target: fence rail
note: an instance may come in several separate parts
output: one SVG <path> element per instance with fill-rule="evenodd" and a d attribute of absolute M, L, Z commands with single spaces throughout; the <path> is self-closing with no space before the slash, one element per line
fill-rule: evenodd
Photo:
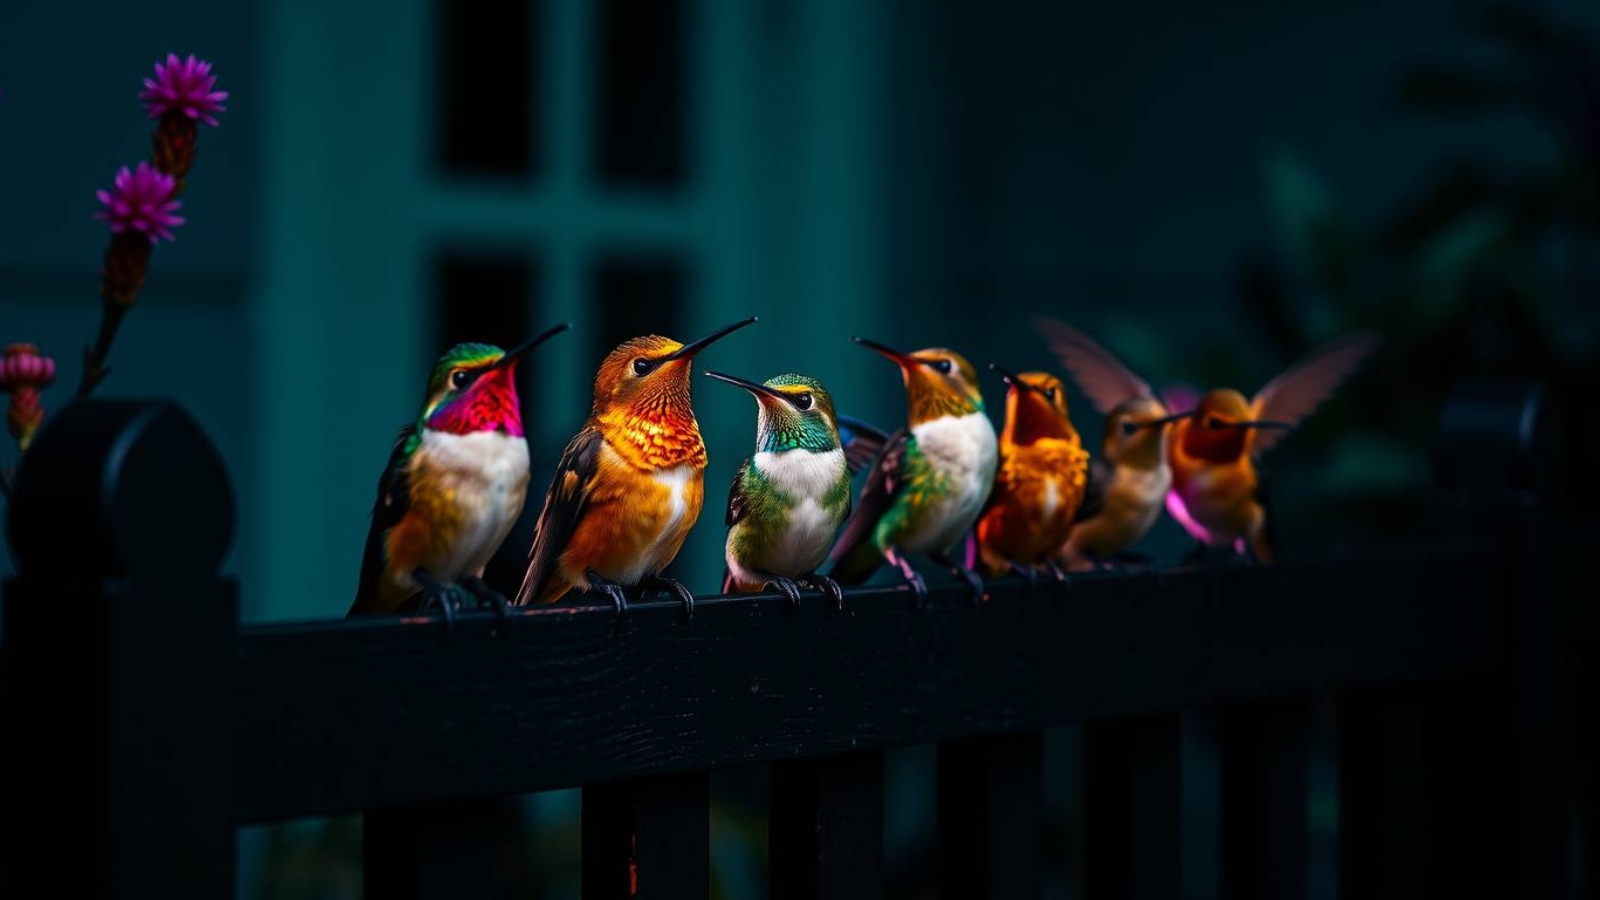
<path fill-rule="evenodd" d="M 1564 710 L 1570 681 L 1564 575 L 1548 550 L 1549 520 L 1527 485 L 1539 457 L 1520 451 L 1461 497 L 1462 535 L 1375 555 L 1276 565 L 1090 574 L 1063 584 L 1000 579 L 979 606 L 952 584 L 920 602 L 901 587 L 850 590 L 841 611 L 811 597 L 796 611 L 775 595 L 704 598 L 688 621 L 675 602 L 639 602 L 619 621 L 608 604 L 518 610 L 504 628 L 488 613 L 463 614 L 450 631 L 430 615 L 238 626 L 234 582 L 217 574 L 234 516 L 229 484 L 213 449 L 188 416 L 169 404 L 86 401 L 58 414 L 25 460 L 9 515 L 21 574 L 6 586 L 0 680 L 6 717 L 0 884 L 70 871 L 98 896 L 216 897 L 233 893 L 235 828 L 317 814 L 364 812 L 368 896 L 500 896 L 492 853 L 498 797 L 582 786 L 584 896 L 707 897 L 709 770 L 751 763 L 771 764 L 769 881 L 772 897 L 878 897 L 882 887 L 883 749 L 938 744 L 937 876 L 942 897 L 1026 897 L 1038 892 L 1043 729 L 1084 725 L 1087 802 L 1085 884 L 1089 897 L 1179 897 L 1182 712 L 1213 709 L 1221 778 L 1221 892 L 1229 898 L 1305 896 L 1306 775 L 1311 697 L 1337 698 L 1341 893 L 1348 897 L 1451 896 L 1488 889 L 1500 896 L 1557 896 L 1575 869 L 1565 849 L 1572 794 Z M 1459 425 L 1471 452 L 1532 440 L 1525 398 L 1499 396 Z M 1440 467 L 1450 480 L 1462 456 L 1445 452 Z"/>

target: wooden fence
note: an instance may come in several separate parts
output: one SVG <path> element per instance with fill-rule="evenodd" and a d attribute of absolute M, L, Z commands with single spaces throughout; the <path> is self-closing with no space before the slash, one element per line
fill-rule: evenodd
<path fill-rule="evenodd" d="M 504 795 L 582 786 L 582 887 L 585 898 L 706 898 L 709 884 L 708 771 L 749 763 L 770 763 L 769 876 L 772 897 L 878 897 L 883 887 L 883 750 L 938 744 L 938 896 L 1020 898 L 1040 892 L 1042 729 L 1085 725 L 1085 887 L 1089 898 L 1180 897 L 1180 714 L 1215 707 L 1220 775 L 1220 895 L 1231 899 L 1305 897 L 1308 888 L 1306 776 L 1312 700 L 1336 697 L 1340 893 L 1346 897 L 1568 897 L 1585 886 L 1588 849 L 1582 722 L 1569 714 L 1593 618 L 1570 600 L 1567 547 L 1580 545 L 1560 512 L 1560 439 L 1536 389 L 1467 389 L 1445 411 L 1437 461 L 1443 526 L 1424 543 L 1361 558 L 1074 578 L 1068 586 L 1001 580 L 981 607 L 949 587 L 920 604 L 901 587 L 851 590 L 841 613 L 812 596 L 797 612 L 772 595 L 704 598 L 688 621 L 674 602 L 639 602 L 619 621 L 608 604 L 520 610 L 502 631 L 489 614 L 465 613 L 448 636 L 435 615 L 240 626 L 235 582 L 218 573 L 235 518 L 230 483 L 211 442 L 172 403 L 85 401 L 64 410 L 42 433 L 20 469 L 8 527 L 20 574 L 5 587 L 1 682 L 5 712 L 0 895 L 41 877 L 65 895 L 184 898 L 234 894 L 236 828 L 305 816 L 365 811 L 365 886 L 370 897 L 498 897 L 495 806 Z"/>

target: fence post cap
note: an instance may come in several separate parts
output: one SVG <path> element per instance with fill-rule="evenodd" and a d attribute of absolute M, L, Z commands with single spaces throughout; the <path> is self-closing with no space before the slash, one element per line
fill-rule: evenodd
<path fill-rule="evenodd" d="M 8 509 L 7 532 L 20 572 L 25 576 L 82 578 L 148 575 L 160 579 L 215 575 L 230 546 L 234 527 L 235 505 L 232 486 L 219 452 L 192 417 L 172 401 L 85 399 L 66 405 L 44 425 L 18 466 L 14 495 Z"/>

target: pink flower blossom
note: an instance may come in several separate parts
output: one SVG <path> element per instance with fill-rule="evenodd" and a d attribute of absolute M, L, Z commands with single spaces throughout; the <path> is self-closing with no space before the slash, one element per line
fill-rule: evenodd
<path fill-rule="evenodd" d="M 155 77 L 142 80 L 146 89 L 138 95 L 148 108 L 150 118 L 157 118 L 173 113 L 181 113 L 191 119 L 197 119 L 213 127 L 219 125 L 214 113 L 227 111 L 222 102 L 230 96 L 225 91 L 212 91 L 217 78 L 211 74 L 211 63 L 198 59 L 192 54 L 182 60 L 175 54 L 169 53 L 164 63 L 158 62 L 155 67 Z"/>
<path fill-rule="evenodd" d="M 173 176 L 161 173 L 147 162 L 140 162 L 132 173 L 126 166 L 117 171 L 112 191 L 100 190 L 95 193 L 104 209 L 95 216 L 108 222 L 112 231 L 119 234 L 130 230 L 147 235 L 152 243 L 162 240 L 174 241 L 172 229 L 183 224 L 185 219 L 174 214 L 182 202 L 170 199 L 176 184 Z"/>
<path fill-rule="evenodd" d="M 10 393 L 27 388 L 39 389 L 47 387 L 53 382 L 56 372 L 55 362 L 49 357 L 41 355 L 35 345 L 27 343 L 13 343 L 0 352 L 0 392 Z"/>

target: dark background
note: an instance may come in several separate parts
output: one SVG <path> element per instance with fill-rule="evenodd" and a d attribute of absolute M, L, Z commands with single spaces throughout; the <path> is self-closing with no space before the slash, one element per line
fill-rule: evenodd
<path fill-rule="evenodd" d="M 653 331 L 684 339 L 751 313 L 763 322 L 708 351 L 702 365 L 761 379 L 792 370 L 823 378 L 844 410 L 893 426 L 905 412 L 893 369 L 847 342 L 856 333 L 911 347 L 942 345 L 1017 369 L 1055 366 L 1026 318 L 1048 312 L 1089 330 L 1155 383 L 1254 389 L 1317 343 L 1357 327 L 1382 330 L 1387 343 L 1362 376 L 1268 459 L 1290 551 L 1315 555 L 1417 535 L 1427 527 L 1430 437 L 1448 384 L 1469 373 L 1542 376 L 1571 411 L 1576 454 L 1593 456 L 1596 435 L 1583 408 L 1598 386 L 1595 291 L 1600 277 L 1600 8 L 1573 0 L 1488 6 L 1442 0 L 1096 4 L 711 0 L 482 2 L 264 0 L 222 6 L 186 0 L 145 7 L 94 2 L 12 5 L 0 17 L 0 172 L 0 341 L 35 340 L 62 365 L 63 383 L 44 398 L 57 406 L 77 379 L 77 351 L 94 329 L 96 271 L 105 239 L 92 192 L 149 151 L 138 81 L 168 50 L 210 58 L 231 100 L 220 129 L 204 131 L 177 244 L 159 246 L 143 298 L 124 328 L 104 395 L 173 395 L 193 410 L 224 452 L 241 494 L 239 537 L 232 556 L 248 620 L 338 616 L 349 606 L 374 481 L 396 427 L 413 416 L 431 359 L 457 338 L 509 344 L 558 319 L 576 323 L 525 368 L 522 396 L 537 472 L 546 471 L 587 410 L 593 365 L 620 338 Z M 359 874 L 356 821 L 245 832 L 243 896 L 347 897 Z M 677 571 L 702 591 L 719 577 L 723 486 L 751 443 L 752 408 L 739 393 L 696 385 L 697 409 L 711 452 L 707 512 Z M 758 772 L 720 775 L 716 875 L 734 896 L 750 896 L 761 833 Z M 912 749 L 892 757 L 889 847 L 906 885 L 916 884 L 926 818 L 927 754 Z M 573 795 L 528 799 L 530 881 L 571 896 Z M 1076 737 L 1052 736 L 1053 847 L 1071 854 Z M 1187 764 L 1197 842 L 1205 842 L 1211 764 L 1200 751 Z M 1144 549 L 1174 560 L 1186 546 L 1177 527 L 1163 521 Z M 1096 447 L 1100 425 L 1075 395 L 1077 422 Z M 1323 783 L 1311 807 L 1324 826 L 1335 816 Z M 1190 875 L 1198 896 L 1214 890 L 1214 872 Z"/>

